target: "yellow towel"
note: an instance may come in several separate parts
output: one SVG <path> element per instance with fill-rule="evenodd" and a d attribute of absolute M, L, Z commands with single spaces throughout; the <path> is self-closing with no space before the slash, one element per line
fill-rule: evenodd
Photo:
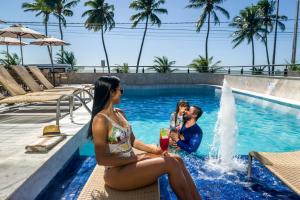
<path fill-rule="evenodd" d="M 66 138 L 66 135 L 59 135 L 61 136 L 46 137 L 42 137 L 40 138 L 35 142 L 31 144 L 26 146 L 25 149 L 26 149 L 26 153 L 46 153 L 53 148 L 53 147 Z"/>

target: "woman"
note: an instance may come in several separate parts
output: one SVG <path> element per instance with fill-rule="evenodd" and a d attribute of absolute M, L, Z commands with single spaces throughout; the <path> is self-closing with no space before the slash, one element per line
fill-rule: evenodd
<path fill-rule="evenodd" d="M 130 190 L 146 186 L 155 182 L 158 177 L 166 173 L 168 174 L 171 186 L 179 199 L 202 199 L 197 191 L 196 187 L 181 158 L 177 156 L 163 153 L 160 148 L 151 145 L 147 145 L 136 139 L 127 120 L 125 118 L 122 112 L 114 109 L 114 105 L 120 103 L 120 98 L 124 90 L 120 88 L 120 80 L 116 77 L 103 76 L 98 79 L 95 84 L 94 103 L 93 107 L 91 124 L 90 128 L 89 135 L 94 141 L 96 159 L 98 164 L 105 166 L 104 180 L 106 184 L 112 188 L 120 190 Z M 132 147 L 147 152 L 142 154 L 134 154 Z"/>

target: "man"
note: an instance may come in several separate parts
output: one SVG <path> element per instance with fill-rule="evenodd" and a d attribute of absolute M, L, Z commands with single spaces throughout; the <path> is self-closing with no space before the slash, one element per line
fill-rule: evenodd
<path fill-rule="evenodd" d="M 172 140 L 176 142 L 177 146 L 188 153 L 196 152 L 198 148 L 200 145 L 202 139 L 203 133 L 201 129 L 197 124 L 197 121 L 201 116 L 203 112 L 201 108 L 196 106 L 191 106 L 188 111 L 185 112 L 184 116 L 184 120 L 185 122 L 180 131 L 180 135 L 176 134 L 171 134 L 171 136 Z"/>

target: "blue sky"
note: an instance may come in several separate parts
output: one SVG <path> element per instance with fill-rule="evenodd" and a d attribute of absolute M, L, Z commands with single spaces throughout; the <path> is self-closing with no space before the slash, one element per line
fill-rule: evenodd
<path fill-rule="evenodd" d="M 194 26 L 191 24 L 163 24 L 160 30 L 150 30 L 147 35 L 141 60 L 141 65 L 152 65 L 154 56 L 166 56 L 171 60 L 175 60 L 177 66 L 184 66 L 190 64 L 193 59 L 199 55 L 205 55 L 205 50 L 204 52 L 206 27 L 199 33 L 194 32 Z M 212 26 L 212 31 L 209 41 L 209 55 L 214 57 L 215 61 L 220 60 L 222 61 L 221 65 L 251 65 L 251 46 L 244 43 L 233 50 L 230 35 L 234 29 L 228 27 L 228 24 L 224 23 L 219 26 Z M 100 65 L 100 61 L 105 58 L 101 40 L 100 32 L 96 33 L 87 30 L 82 27 L 68 27 L 64 29 L 65 41 L 73 44 L 66 49 L 75 52 L 78 65 L 85 65 L 87 66 Z M 128 63 L 135 66 L 137 59 L 142 38 L 143 30 L 114 28 L 111 32 L 106 32 L 105 39 L 111 66 L 123 63 Z M 21 6 L 23 2 L 34 2 L 31 0 L 2 0 L 2 4 L 0 8 L 0 19 L 10 22 L 42 22 L 42 17 L 35 17 L 35 14 L 31 12 L 23 12 Z M 188 0 L 166 0 L 166 4 L 161 6 L 168 9 L 168 15 L 160 15 L 162 22 L 193 22 L 197 20 L 201 11 L 188 9 L 184 8 L 188 4 Z M 285 63 L 291 59 L 292 37 L 292 33 L 280 33 L 278 38 L 276 63 L 279 64 Z M 32 46 L 26 46 L 24 49 L 24 64 L 43 63 L 50 63 L 46 47 Z M 115 22 L 130 22 L 129 18 L 136 12 L 128 7 L 131 0 L 107 0 L 108 3 L 115 5 Z M 231 15 L 231 19 L 238 14 L 240 10 L 248 6 L 257 2 L 257 0 L 227 0 L 222 6 L 229 11 Z M 288 16 L 289 19 L 294 19 L 296 10 L 296 0 L 281 0 L 280 14 Z M 66 19 L 69 22 L 84 22 L 85 19 L 81 17 L 82 13 L 87 9 L 83 5 L 85 1 L 81 0 L 80 4 L 74 8 L 74 16 Z M 261 42 L 255 41 L 256 59 L 256 64 L 266 64 L 266 58 L 265 49 Z M 51 26 L 49 35 L 59 38 L 59 31 L 58 26 Z M 291 20 L 286 22 L 286 32 L 293 32 L 294 22 Z M 27 27 L 44 33 L 44 29 L 42 25 L 34 26 L 32 25 Z M 269 42 L 269 49 L 272 53 L 273 41 L 273 35 L 271 35 Z M 19 47 L 10 47 L 10 51 L 19 53 Z M 120 24 L 116 27 L 128 27 L 131 25 Z M 52 16 L 49 22 L 57 22 L 57 20 Z M 220 15 L 221 21 L 229 21 Z M 297 51 L 297 60 L 299 60 L 300 50 Z M 161 30 L 163 29 L 186 29 L 184 30 Z M 9 25 L 0 24 L 1 29 Z M 0 50 L 5 50 L 5 46 L 0 46 Z M 55 48 L 56 52 L 60 48 Z"/>

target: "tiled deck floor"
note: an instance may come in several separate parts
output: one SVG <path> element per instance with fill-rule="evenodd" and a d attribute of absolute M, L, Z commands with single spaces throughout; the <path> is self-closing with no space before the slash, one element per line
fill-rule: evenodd
<path fill-rule="evenodd" d="M 7 112 L 9 114 L 0 116 L 0 199 L 5 199 L 9 197 L 15 199 L 14 195 L 11 196 L 26 180 L 39 170 L 39 168 L 45 164 L 51 157 L 61 150 L 63 146 L 71 140 L 75 134 L 79 132 L 90 119 L 89 113 L 82 107 L 78 108 L 74 113 L 74 122 L 71 122 L 69 116 L 64 113 L 64 118 L 60 120 L 60 127 L 62 132 L 70 135 L 47 154 L 25 154 L 25 146 L 35 141 L 42 134 L 43 126 L 51 124 L 55 124 L 55 106 L 38 105 L 34 107 L 35 112 L 30 114 L 28 110 L 32 109 L 32 106 L 22 107 L 22 111 Z M 31 195 L 30 193 L 36 193 L 38 189 L 33 187 L 31 191 L 27 191 L 24 195 L 25 199 L 30 199 Z M 67 111 L 67 107 L 64 105 L 64 111 Z M 91 108 L 91 102 L 87 105 Z M 2 111 L 2 115 L 4 113 L 2 108 Z"/>

